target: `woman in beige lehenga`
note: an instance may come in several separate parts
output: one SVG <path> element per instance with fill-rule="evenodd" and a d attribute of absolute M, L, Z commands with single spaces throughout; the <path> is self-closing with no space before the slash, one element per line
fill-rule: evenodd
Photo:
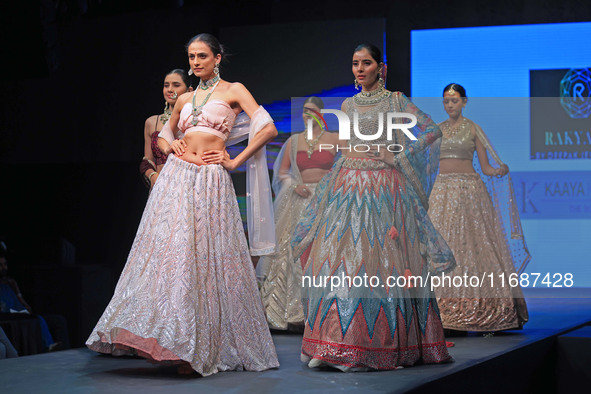
<path fill-rule="evenodd" d="M 338 134 L 327 132 L 319 111 L 325 107 L 323 101 L 317 97 L 308 97 L 304 103 L 302 116 L 305 124 L 312 120 L 312 138 L 308 139 L 306 132 L 295 133 L 285 143 L 274 165 L 273 187 L 276 194 L 274 206 L 275 211 L 276 237 L 277 244 L 274 254 L 262 257 L 257 265 L 257 275 L 261 283 L 261 295 L 266 316 L 270 328 L 280 330 L 303 331 L 304 317 L 301 301 L 301 283 L 302 275 L 301 266 L 293 257 L 291 243 L 293 231 L 305 208 L 313 196 L 317 184 L 333 165 L 336 153 L 334 149 L 319 149 L 320 144 L 336 146 L 338 142 Z"/>
<path fill-rule="evenodd" d="M 510 280 L 523 271 L 530 258 L 524 239 L 507 165 L 502 162 L 482 130 L 477 124 L 461 115 L 467 101 L 466 92 L 462 86 L 453 83 L 445 87 L 443 103 L 449 118 L 440 124 L 443 135 L 440 150 L 440 169 L 429 200 L 429 216 L 454 253 L 458 266 L 448 275 L 470 278 L 476 276 L 481 283 L 462 283 L 459 287 L 448 283 L 435 289 L 444 329 L 487 332 L 511 329 L 520 329 L 528 319 L 527 307 L 518 281 Z M 475 150 L 479 160 L 473 160 Z"/>

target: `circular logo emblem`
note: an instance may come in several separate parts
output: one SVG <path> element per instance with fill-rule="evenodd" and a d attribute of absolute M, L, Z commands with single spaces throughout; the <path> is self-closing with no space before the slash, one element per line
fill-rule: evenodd
<path fill-rule="evenodd" d="M 583 69 L 572 69 L 567 72 L 560 82 L 560 98 L 561 104 L 571 118 L 588 118 L 591 114 L 591 72 L 588 67 Z"/>

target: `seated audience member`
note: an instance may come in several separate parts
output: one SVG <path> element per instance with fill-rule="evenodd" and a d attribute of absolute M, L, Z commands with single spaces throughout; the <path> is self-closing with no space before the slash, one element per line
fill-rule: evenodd
<path fill-rule="evenodd" d="M 0 240 L 0 312 L 8 314 L 18 313 L 33 314 L 33 310 L 25 300 L 22 295 L 16 280 L 8 275 L 8 271 L 7 248 L 4 242 Z M 67 330 L 65 320 L 62 316 L 56 315 L 47 315 L 44 317 L 36 314 L 39 323 L 42 340 L 45 351 L 52 351 L 59 350 L 65 346 L 69 342 L 67 338 Z M 59 340 L 55 341 L 46 320 L 49 320 L 54 332 L 58 334 Z"/>

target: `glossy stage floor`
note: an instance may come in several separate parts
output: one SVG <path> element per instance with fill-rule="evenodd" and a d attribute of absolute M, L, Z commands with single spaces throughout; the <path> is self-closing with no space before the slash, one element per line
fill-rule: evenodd
<path fill-rule="evenodd" d="M 174 368 L 152 365 L 142 359 L 122 358 L 100 355 L 83 348 L 13 359 L 0 360 L 0 392 L 5 393 L 162 393 L 233 392 L 281 393 L 298 392 L 346 392 L 357 391 L 365 393 L 384 392 L 436 392 L 440 393 L 485 392 L 505 393 L 557 392 L 558 344 L 559 338 L 587 330 L 591 320 L 591 295 L 588 290 L 554 289 L 552 291 L 532 290 L 527 292 L 530 320 L 522 331 L 509 331 L 489 337 L 478 335 L 450 338 L 456 344 L 450 350 L 455 362 L 441 365 L 423 365 L 391 371 L 359 373 L 347 373 L 331 370 L 311 370 L 299 361 L 301 340 L 299 335 L 273 334 L 281 365 L 279 369 L 262 372 L 224 372 L 205 378 L 194 376 L 178 376 Z"/>

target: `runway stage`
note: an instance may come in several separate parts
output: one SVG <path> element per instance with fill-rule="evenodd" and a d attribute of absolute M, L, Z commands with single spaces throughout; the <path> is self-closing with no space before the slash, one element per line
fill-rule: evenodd
<path fill-rule="evenodd" d="M 479 335 L 450 338 L 456 345 L 450 350 L 455 362 L 441 365 L 423 365 L 391 371 L 359 373 L 347 373 L 331 370 L 311 370 L 299 361 L 301 339 L 299 335 L 273 334 L 281 365 L 279 369 L 262 372 L 225 372 L 204 378 L 196 376 L 190 377 L 176 375 L 176 368 L 153 365 L 142 359 L 114 357 L 99 355 L 84 348 L 12 359 L 0 360 L 0 392 L 7 393 L 167 393 L 232 392 L 282 393 L 295 392 L 344 392 L 359 391 L 364 393 L 393 392 L 455 392 L 493 392 L 500 393 L 555 392 L 560 378 L 557 373 L 560 350 L 558 337 L 573 337 L 573 333 L 591 331 L 586 325 L 591 324 L 591 294 L 574 289 L 555 289 L 550 292 L 542 290 L 526 291 L 531 319 L 523 331 L 509 331 L 490 337 Z M 591 345 L 591 338 L 583 338 L 582 347 Z M 538 298 L 549 295 L 579 298 Z"/>

